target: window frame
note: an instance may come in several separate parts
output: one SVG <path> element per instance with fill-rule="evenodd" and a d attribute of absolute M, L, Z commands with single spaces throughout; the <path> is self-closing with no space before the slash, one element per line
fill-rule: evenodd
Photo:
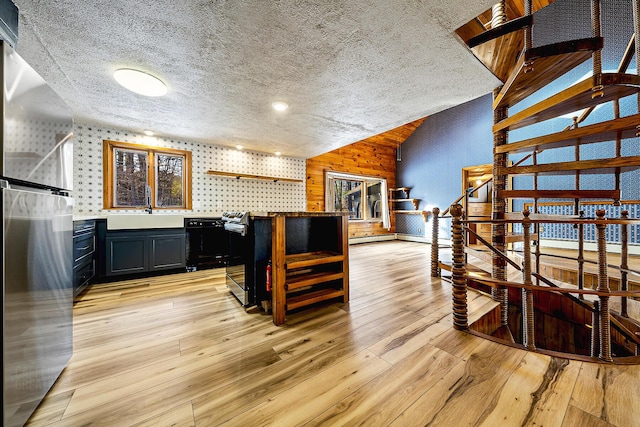
<path fill-rule="evenodd" d="M 108 140 L 103 140 L 103 208 L 110 210 L 126 210 L 145 209 L 147 206 L 115 206 L 115 149 L 120 149 L 129 150 L 147 153 L 147 183 L 151 188 L 151 192 L 152 208 L 160 210 L 192 210 L 191 180 L 192 164 L 190 151 L 125 142 Z M 156 159 L 156 154 L 161 154 L 184 157 L 183 172 L 183 206 L 159 207 L 157 204 Z"/>
<path fill-rule="evenodd" d="M 325 182 L 324 186 L 325 200 L 325 211 L 335 212 L 335 199 L 334 184 L 336 180 L 344 180 L 360 182 L 361 200 L 359 208 L 361 218 L 349 218 L 349 221 L 355 221 L 382 222 L 384 228 L 390 228 L 389 207 L 387 186 L 387 182 L 386 178 L 381 177 L 361 175 L 325 170 Z M 364 207 L 369 205 L 362 202 L 362 197 L 367 195 L 369 186 L 380 183 L 381 218 L 371 218 L 366 208 Z"/>

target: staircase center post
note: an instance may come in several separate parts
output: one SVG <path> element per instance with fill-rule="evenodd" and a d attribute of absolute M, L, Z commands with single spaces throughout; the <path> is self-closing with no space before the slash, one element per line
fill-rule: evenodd
<path fill-rule="evenodd" d="M 592 99 L 604 96 L 602 81 L 601 77 L 602 69 L 602 54 L 601 49 L 596 49 L 593 54 L 593 76 L 594 86 L 592 89 Z M 591 0 L 591 7 L 592 33 L 593 37 L 601 37 L 601 17 L 600 0 Z"/>
<path fill-rule="evenodd" d="M 493 175 L 492 220 L 504 220 L 507 205 L 501 191 L 507 189 L 507 175 L 501 174 L 501 170 L 507 166 L 508 158 L 506 153 L 497 153 L 495 148 L 507 144 L 508 134 L 506 130 L 502 130 L 494 132 L 493 139 Z M 504 253 L 506 249 L 506 224 L 503 222 L 492 223 L 492 244 L 494 248 Z M 507 325 L 508 317 L 508 293 L 504 287 L 492 288 L 492 296 L 494 300 L 499 302 L 501 307 L 501 325 Z M 497 255 L 493 253 L 492 262 L 492 277 L 496 279 L 506 281 L 507 277 L 507 265 L 506 261 Z M 494 124 L 498 123 L 507 117 L 508 111 L 506 107 L 499 107 L 494 110 Z M 500 87 L 494 90 L 494 99 L 500 94 Z"/>

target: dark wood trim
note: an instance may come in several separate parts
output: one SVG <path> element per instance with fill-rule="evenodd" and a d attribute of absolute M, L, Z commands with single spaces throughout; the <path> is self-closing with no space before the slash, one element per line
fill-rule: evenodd
<path fill-rule="evenodd" d="M 508 21 L 504 24 L 493 29 L 488 30 L 468 40 L 467 44 L 469 48 L 473 48 L 481 44 L 508 34 L 512 32 L 521 30 L 533 24 L 533 15 L 528 15 Z"/>
<path fill-rule="evenodd" d="M 573 40 L 550 44 L 529 49 L 524 53 L 525 61 L 535 60 L 540 58 L 567 54 L 581 51 L 588 52 L 589 56 L 593 51 L 598 50 L 603 48 L 604 42 L 602 37 L 590 37 L 586 38 Z"/>

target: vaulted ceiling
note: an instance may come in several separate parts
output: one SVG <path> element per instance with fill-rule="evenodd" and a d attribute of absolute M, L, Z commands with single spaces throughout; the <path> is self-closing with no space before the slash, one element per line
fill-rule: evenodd
<path fill-rule="evenodd" d="M 274 1 L 252 0 L 114 0 L 107 2 L 80 0 L 14 0 L 20 12 L 18 52 L 42 74 L 75 111 L 76 121 L 138 132 L 149 129 L 164 137 L 231 146 L 242 145 L 247 149 L 266 152 L 280 151 L 285 155 L 307 158 L 376 135 L 491 92 L 500 82 L 472 55 L 454 30 L 491 7 L 495 0 L 419 0 L 382 2 L 363 0 L 290 0 Z M 117 84 L 111 75 L 118 68 L 136 68 L 157 76 L 170 87 L 167 96 L 151 99 L 129 92 Z M 286 101 L 291 108 L 280 114 L 270 108 L 275 100 Z"/>

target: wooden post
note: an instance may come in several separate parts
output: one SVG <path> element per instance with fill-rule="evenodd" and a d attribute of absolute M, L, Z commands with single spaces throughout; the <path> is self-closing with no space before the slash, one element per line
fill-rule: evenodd
<path fill-rule="evenodd" d="M 592 89 L 592 99 L 604 96 L 603 87 L 600 76 L 602 72 L 602 54 L 601 49 L 598 49 L 593 52 L 593 79 L 594 85 Z M 601 37 L 600 0 L 592 0 L 591 3 L 592 37 Z"/>
<path fill-rule="evenodd" d="M 535 342 L 534 308 L 533 295 L 533 291 L 529 289 L 522 289 L 522 306 L 524 346 L 528 349 L 532 351 L 536 349 Z M 529 217 L 530 213 L 527 209 L 522 212 L 524 217 L 522 222 L 524 238 L 523 281 L 524 285 L 532 285 L 531 274 L 531 240 L 530 236 L 531 222 Z"/>
<path fill-rule="evenodd" d="M 464 251 L 464 245 L 462 221 L 463 209 L 460 204 L 451 205 L 450 212 L 453 217 L 452 224 L 452 279 L 453 287 L 452 291 L 453 301 L 453 328 L 459 330 L 468 330 L 467 295 L 465 274 Z"/>
<path fill-rule="evenodd" d="M 599 323 L 600 315 L 600 306 L 598 301 L 594 301 L 594 310 L 592 313 L 592 319 L 591 342 L 591 346 L 590 350 L 591 357 L 598 357 L 600 346 L 600 333 L 599 335 L 600 327 L 600 321 Z"/>
<path fill-rule="evenodd" d="M 600 292 L 610 292 L 608 280 L 607 262 L 606 241 L 606 228 L 608 226 L 604 223 L 606 210 L 597 210 L 596 213 L 598 220 L 604 221 L 596 225 L 597 229 L 598 263 L 598 286 L 597 290 Z M 606 361 L 612 361 L 611 352 L 610 312 L 609 305 L 609 296 L 600 296 L 600 316 L 599 323 L 600 329 L 600 349 L 599 358 Z"/>
<path fill-rule="evenodd" d="M 503 197 L 499 196 L 501 190 L 507 190 L 507 176 L 498 174 L 498 170 L 507 166 L 507 154 L 503 153 L 496 153 L 496 147 L 507 144 L 507 130 L 502 130 L 494 133 L 493 138 L 493 179 L 492 220 L 500 220 L 504 219 L 506 208 L 506 201 Z M 506 224 L 502 222 L 492 223 L 492 245 L 501 252 L 505 253 L 506 245 Z M 501 325 L 507 325 L 508 309 L 508 293 L 504 287 L 492 288 L 492 298 L 499 302 L 501 307 Z M 492 277 L 496 279 L 506 281 L 507 279 L 507 264 L 505 260 L 494 253 L 492 259 Z M 494 110 L 494 124 L 498 123 L 507 117 L 507 108 L 502 107 Z M 494 99 L 499 93 L 500 87 L 494 90 Z"/>
<path fill-rule="evenodd" d="M 578 288 L 583 290 L 584 286 L 584 225 L 581 221 L 578 225 L 578 260 L 577 258 L 578 266 Z M 584 217 L 584 211 L 580 211 L 579 214 L 581 218 Z M 579 298 L 584 300 L 584 295 L 580 293 Z"/>
<path fill-rule="evenodd" d="M 434 207 L 432 211 L 433 213 L 432 217 L 433 221 L 432 228 L 431 258 L 431 277 L 440 277 L 439 260 L 439 216 L 440 210 L 438 207 Z"/>
<path fill-rule="evenodd" d="M 628 272 L 624 270 L 629 269 L 628 264 L 628 234 L 629 224 L 620 224 L 621 228 L 621 264 L 620 266 L 622 270 L 620 279 L 621 291 L 628 291 Z M 628 317 L 627 296 L 621 298 L 621 316 Z M 621 211 L 621 217 L 624 219 L 628 219 L 629 212 L 626 210 Z"/>
<path fill-rule="evenodd" d="M 286 313 L 286 298 L 285 281 L 286 277 L 285 264 L 285 249 L 286 223 L 284 215 L 275 215 L 272 219 L 272 305 L 273 323 L 276 325 L 281 325 L 285 323 Z"/>

